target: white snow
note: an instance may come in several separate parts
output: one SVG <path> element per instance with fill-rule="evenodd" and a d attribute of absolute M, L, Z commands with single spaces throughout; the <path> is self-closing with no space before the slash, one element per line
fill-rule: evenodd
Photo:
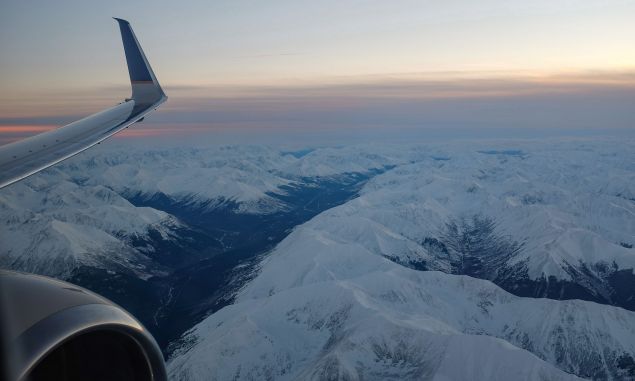
<path fill-rule="evenodd" d="M 179 224 L 172 216 L 152 208 L 136 207 L 114 192 L 102 186 L 81 186 L 65 180 L 53 179 L 45 174 L 30 180 L 16 184 L 3 190 L 0 194 L 0 213 L 2 220 L 0 227 L 0 267 L 65 278 L 76 268 L 81 265 L 103 268 L 118 265 L 136 272 L 141 276 L 151 269 L 145 268 L 149 260 L 129 243 L 131 237 L 145 237 L 151 227 L 167 238 Z"/>
<path fill-rule="evenodd" d="M 635 266 L 635 251 L 619 244 L 635 244 L 635 141 L 597 140 L 477 141 L 442 144 L 376 145 L 318 148 L 299 158 L 272 147 L 235 146 L 190 149 L 98 150 L 91 156 L 83 155 L 0 192 L 0 266 L 62 276 L 80 264 L 108 268 L 108 262 L 133 267 L 143 274 L 143 255 L 129 246 L 127 237 L 146 234 L 151 227 L 168 236 L 179 223 L 163 211 L 133 206 L 120 195 L 161 193 L 196 207 L 213 207 L 228 201 L 236 203 L 238 213 L 270 213 L 286 207 L 270 195 L 284 192 L 283 186 L 302 182 L 306 178 L 393 168 L 367 182 L 358 198 L 323 213 L 296 229 L 261 263 L 260 274 L 239 293 L 236 303 L 211 315 L 184 336 L 184 345 L 169 361 L 170 374 L 177 379 L 321 379 L 328 378 L 373 379 L 576 379 L 566 372 L 614 377 L 617 373 L 616 362 L 621 355 L 635 357 L 635 313 L 619 308 L 579 301 L 561 301 L 513 297 L 488 281 L 430 271 L 413 271 L 383 257 L 429 260 L 433 269 L 448 271 L 446 262 L 436 262 L 421 243 L 426 237 L 435 237 L 448 220 L 480 214 L 497 220 L 500 232 L 527 245 L 509 264 L 525 262 L 530 278 L 546 276 L 569 279 L 566 266 L 603 263 L 629 270 Z"/>
<path fill-rule="evenodd" d="M 171 378 L 186 380 L 223 379 L 431 379 L 436 380 L 481 379 L 495 380 L 576 379 L 571 373 L 601 378 L 626 377 L 616 364 L 622 355 L 635 357 L 635 313 L 620 308 L 575 300 L 563 301 L 515 297 L 488 281 L 431 271 L 423 272 L 408 269 L 382 256 L 420 257 L 428 255 L 418 242 L 437 233 L 448 218 L 482 214 L 495 218 L 507 235 L 528 241 L 520 259 L 528 261 L 531 276 L 552 275 L 565 279 L 564 264 L 614 262 L 621 268 L 633 268 L 635 254 L 618 244 L 633 241 L 633 203 L 634 155 L 628 142 L 594 143 L 563 143 L 559 142 L 507 143 L 475 142 L 432 149 L 422 158 L 425 147 L 393 169 L 369 181 L 359 198 L 323 213 L 297 228 L 261 264 L 260 274 L 241 291 L 235 303 L 209 316 L 183 337 L 182 347 L 168 361 Z M 478 153 L 482 150 L 499 150 L 522 149 L 521 155 Z M 403 148 L 406 157 L 415 150 Z M 434 160 L 431 155 L 450 159 Z"/>

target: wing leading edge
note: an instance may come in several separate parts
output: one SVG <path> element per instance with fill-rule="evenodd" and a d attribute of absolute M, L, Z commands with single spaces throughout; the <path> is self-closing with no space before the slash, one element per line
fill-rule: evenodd
<path fill-rule="evenodd" d="M 104 140 L 143 118 L 165 101 L 167 97 L 160 86 L 129 23 L 124 20 L 116 18 L 120 28 L 132 89 L 132 97 L 113 107 L 87 117 L 60 128 L 0 147 L 0 188 L 7 186 L 75 155 Z"/>

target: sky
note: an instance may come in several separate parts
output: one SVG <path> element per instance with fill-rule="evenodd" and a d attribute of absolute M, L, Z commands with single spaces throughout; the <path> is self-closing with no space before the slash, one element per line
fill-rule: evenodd
<path fill-rule="evenodd" d="M 558 0 L 512 1 L 341 0 L 217 1 L 23 1 L 3 0 L 0 11 L 0 144 L 53 128 L 113 105 L 130 94 L 119 30 L 112 16 L 129 20 L 170 100 L 142 123 L 121 136 L 130 139 L 152 136 L 212 138 L 234 133 L 239 137 L 280 133 L 306 137 L 342 133 L 360 137 L 381 130 L 396 135 L 414 131 L 441 130 L 455 135 L 470 129 L 516 131 L 523 129 L 538 131 L 573 130 L 634 131 L 635 123 L 635 1 Z"/>

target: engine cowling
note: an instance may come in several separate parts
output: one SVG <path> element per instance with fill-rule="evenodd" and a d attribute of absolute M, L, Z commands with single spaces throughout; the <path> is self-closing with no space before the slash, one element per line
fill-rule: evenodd
<path fill-rule="evenodd" d="M 0 325 L 7 380 L 63 380 L 67 381 L 82 380 L 153 380 L 162 381 L 167 379 L 163 356 L 151 334 L 130 314 L 114 303 L 96 294 L 75 285 L 43 276 L 0 270 Z"/>

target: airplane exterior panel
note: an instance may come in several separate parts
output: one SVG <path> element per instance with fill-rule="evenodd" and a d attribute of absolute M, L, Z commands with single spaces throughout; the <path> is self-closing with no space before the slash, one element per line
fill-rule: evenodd
<path fill-rule="evenodd" d="M 162 101 L 152 105 L 148 105 L 139 112 L 135 109 L 135 101 L 131 100 L 111 108 L 72 123 L 66 126 L 0 147 L 0 188 L 6 186 L 79 153 L 106 139 L 137 121 L 158 106 Z"/>
<path fill-rule="evenodd" d="M 50 131 L 10 144 L 0 146 L 0 188 L 7 186 L 75 155 L 104 140 L 143 118 L 161 104 L 166 101 L 167 97 L 161 88 L 129 23 L 121 19 L 116 19 L 120 27 L 123 44 L 129 71 L 132 93 L 132 98 L 113 107 L 92 115 L 63 127 Z"/>

